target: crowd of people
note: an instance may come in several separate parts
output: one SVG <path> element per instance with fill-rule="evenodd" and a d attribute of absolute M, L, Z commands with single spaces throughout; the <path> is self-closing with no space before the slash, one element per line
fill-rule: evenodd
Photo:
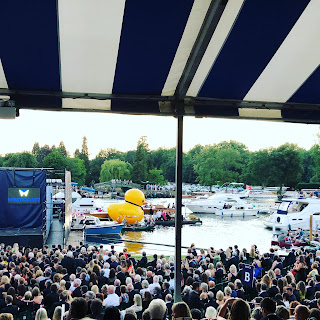
<path fill-rule="evenodd" d="M 174 258 L 154 254 L 150 260 L 144 251 L 139 259 L 134 258 L 125 247 L 118 253 L 112 245 L 108 248 L 102 246 L 81 246 L 64 248 L 60 246 L 38 248 L 20 247 L 17 243 L 12 246 L 0 244 L 0 320 L 22 319 L 27 320 L 61 320 L 80 319 L 84 318 L 100 320 L 141 319 L 216 319 L 247 320 L 251 318 L 257 320 L 276 320 L 294 318 L 298 320 L 320 320 L 320 250 L 313 252 L 304 248 L 292 249 L 286 256 L 281 256 L 276 248 L 270 248 L 269 252 L 261 253 L 254 244 L 249 250 L 244 249 L 240 250 L 237 245 L 224 249 L 197 249 L 193 243 L 182 261 L 181 270 L 181 301 L 174 301 L 175 280 L 174 267 Z M 245 267 L 252 264 L 253 274 L 251 285 L 246 280 Z"/>

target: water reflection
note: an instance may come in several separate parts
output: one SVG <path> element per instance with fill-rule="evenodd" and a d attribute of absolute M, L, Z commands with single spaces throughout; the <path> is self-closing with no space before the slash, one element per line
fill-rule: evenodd
<path fill-rule="evenodd" d="M 182 228 L 182 246 L 186 248 L 182 248 L 182 254 L 187 254 L 187 249 L 191 243 L 195 243 L 196 247 L 206 249 L 211 246 L 217 249 L 236 245 L 237 243 L 240 249 L 245 248 L 250 249 L 252 244 L 256 244 L 259 250 L 264 252 L 269 250 L 273 236 L 272 231 L 265 228 L 262 222 L 268 217 L 264 215 L 253 217 L 223 217 L 212 214 L 201 214 L 195 215 L 203 221 L 202 225 L 184 225 Z M 123 242 L 117 241 L 116 249 L 120 252 L 125 245 L 133 255 L 140 255 L 142 251 L 146 251 L 148 255 L 155 253 L 169 255 L 174 255 L 175 235 L 175 227 L 167 227 L 157 226 L 153 232 L 124 232 L 121 236 Z M 105 239 L 97 239 L 96 244 L 104 243 Z M 110 248 L 107 243 L 105 248 Z"/>

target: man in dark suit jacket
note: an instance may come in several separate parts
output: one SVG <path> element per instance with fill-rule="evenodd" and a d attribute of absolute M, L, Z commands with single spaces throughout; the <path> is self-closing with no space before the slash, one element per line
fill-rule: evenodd
<path fill-rule="evenodd" d="M 148 261 L 146 256 L 146 252 L 142 252 L 142 256 L 141 261 L 140 259 L 137 263 L 137 267 L 140 267 L 145 268 L 147 265 Z"/>
<path fill-rule="evenodd" d="M 276 315 L 275 310 L 276 312 L 276 302 L 270 298 L 268 296 L 261 301 L 260 305 L 263 317 L 261 320 L 283 320 L 283 319 Z"/>
<path fill-rule="evenodd" d="M 265 253 L 263 256 L 263 258 L 261 262 L 262 266 L 265 271 L 267 271 L 271 269 L 273 263 L 271 259 L 270 258 L 268 253 Z"/>
<path fill-rule="evenodd" d="M 128 293 L 129 299 L 130 306 L 131 305 L 133 305 L 133 299 L 135 294 L 139 294 L 140 290 L 135 289 L 131 283 L 130 282 L 127 286 Z"/>
<path fill-rule="evenodd" d="M 258 296 L 264 298 L 268 297 L 267 289 L 267 285 L 264 283 L 262 283 L 261 286 L 261 291 Z"/>
<path fill-rule="evenodd" d="M 75 257 L 76 268 L 77 267 L 85 268 L 86 267 L 86 263 L 83 259 L 83 256 L 80 254 L 79 256 L 78 253 L 74 253 Z"/>
<path fill-rule="evenodd" d="M 73 283 L 73 287 L 75 288 L 72 293 L 72 297 L 74 298 L 78 297 L 82 297 L 83 293 L 82 294 L 81 285 L 82 283 L 80 279 L 76 278 Z"/>
<path fill-rule="evenodd" d="M 76 263 L 74 258 L 73 257 L 73 253 L 70 251 L 67 252 L 67 253 L 61 261 L 61 265 L 68 270 L 68 274 L 76 273 Z"/>
<path fill-rule="evenodd" d="M 51 310 L 49 310 L 48 315 L 50 318 L 51 320 L 53 315 L 53 314 L 56 307 L 59 306 L 65 305 L 65 311 L 68 311 L 70 307 L 70 304 L 67 302 L 66 301 L 68 298 L 68 294 L 67 296 L 66 292 L 61 292 L 59 296 L 59 301 L 54 303 L 52 306 Z"/>
<path fill-rule="evenodd" d="M 210 306 L 214 307 L 216 309 L 218 308 L 218 304 L 216 302 L 216 298 L 215 300 L 214 293 L 211 291 L 209 291 L 207 296 L 208 298 L 208 302 L 204 304 L 204 310 L 205 310 Z"/>
<path fill-rule="evenodd" d="M 296 260 L 295 252 L 293 248 L 292 250 L 285 258 L 283 262 L 283 266 L 286 267 L 294 264 Z"/>
<path fill-rule="evenodd" d="M 55 302 L 59 302 L 59 297 L 58 288 L 56 284 L 52 284 L 50 288 L 51 292 L 44 297 L 44 303 L 46 310 L 50 310 Z"/>
<path fill-rule="evenodd" d="M 274 298 L 276 294 L 280 293 L 279 292 L 279 290 L 277 286 L 277 280 L 275 279 L 273 279 L 271 287 L 267 290 L 268 296 L 272 298 Z"/>
<path fill-rule="evenodd" d="M 116 269 L 117 273 L 116 277 L 118 278 L 116 279 L 119 279 L 121 283 L 121 285 L 126 285 L 126 276 L 124 272 L 123 273 L 120 265 L 118 265 Z"/>
<path fill-rule="evenodd" d="M 315 288 L 316 293 L 318 291 L 320 291 L 320 275 L 316 275 L 316 279 L 315 286 L 314 285 Z"/>
<path fill-rule="evenodd" d="M 45 273 L 44 277 L 45 277 L 44 279 L 39 282 L 39 287 L 41 292 L 45 289 L 46 285 L 45 286 L 46 281 L 51 279 L 51 278 L 52 273 L 51 270 L 47 270 Z"/>
<path fill-rule="evenodd" d="M 235 289 L 235 291 L 237 295 L 238 298 L 244 299 L 245 293 L 242 287 L 243 287 L 241 282 L 236 281 L 235 286 L 236 291 Z"/>
<path fill-rule="evenodd" d="M 226 266 L 225 266 L 227 271 L 229 271 L 230 266 L 233 264 L 237 267 L 239 263 L 239 256 L 233 255 L 235 256 L 233 256 L 226 262 Z"/>
<path fill-rule="evenodd" d="M 200 283 L 198 282 L 194 282 L 193 285 L 193 290 L 190 292 L 188 301 L 188 305 L 190 309 L 190 310 L 195 308 L 201 310 L 204 308 L 204 301 L 200 299 Z"/>
<path fill-rule="evenodd" d="M 0 310 L 0 313 L 10 313 L 14 316 L 18 314 L 18 306 L 14 305 L 12 305 L 13 299 L 14 298 L 10 295 L 7 295 L 5 299 L 6 306 Z"/>
<path fill-rule="evenodd" d="M 162 293 L 162 298 L 164 301 L 167 294 L 171 294 L 171 290 L 169 289 L 170 285 L 169 282 L 164 282 L 162 285 L 163 292 Z"/>
<path fill-rule="evenodd" d="M 169 318 L 170 320 L 172 316 L 172 308 L 173 304 L 172 300 L 172 296 L 173 295 L 169 294 L 165 297 L 165 302 L 167 309 L 167 315 Z"/>

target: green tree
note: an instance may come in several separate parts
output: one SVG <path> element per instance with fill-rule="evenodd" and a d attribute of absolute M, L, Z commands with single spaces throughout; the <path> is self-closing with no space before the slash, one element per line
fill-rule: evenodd
<path fill-rule="evenodd" d="M 135 157 L 136 151 L 132 150 L 129 151 L 124 154 L 124 161 L 125 161 L 131 164 L 132 165 L 133 165 Z"/>
<path fill-rule="evenodd" d="M 148 171 L 150 167 L 150 160 L 149 149 L 148 145 L 146 141 L 146 137 L 142 136 L 139 140 L 137 145 L 137 149 L 133 165 L 132 174 L 132 181 L 138 183 L 144 182 L 147 181 L 148 173 Z"/>
<path fill-rule="evenodd" d="M 212 146 L 205 146 L 199 153 L 196 157 L 196 164 L 194 168 L 195 171 L 198 175 L 198 181 L 203 185 L 209 185 L 234 181 L 238 181 L 243 169 L 243 162 L 241 158 L 241 151 L 234 147 L 234 142 L 222 142 Z"/>
<path fill-rule="evenodd" d="M 63 156 L 68 157 L 69 155 L 67 150 L 65 146 L 63 141 L 62 140 L 59 144 L 58 148 L 57 149 Z"/>
<path fill-rule="evenodd" d="M 52 149 L 47 144 L 42 147 L 41 148 L 38 142 L 35 142 L 32 149 L 32 153 L 36 158 L 40 166 L 44 166 L 42 164 L 43 159 L 49 154 L 51 153 Z"/>
<path fill-rule="evenodd" d="M 52 168 L 55 170 L 65 170 L 67 162 L 66 157 L 63 156 L 59 151 L 55 149 L 48 155 L 44 158 L 42 163 L 43 167 L 48 168 Z"/>
<path fill-rule="evenodd" d="M 163 172 L 164 178 L 169 181 L 175 181 L 176 152 L 176 148 L 167 149 L 163 148 L 159 148 L 159 149 L 150 152 L 152 167 L 157 169 L 161 169 Z"/>
<path fill-rule="evenodd" d="M 303 172 L 302 162 L 300 148 L 295 144 L 291 144 L 287 143 L 275 149 L 272 148 L 269 157 L 269 164 L 270 170 L 269 181 L 270 185 L 280 186 L 284 185 L 294 187 L 301 181 L 301 177 Z"/>
<path fill-rule="evenodd" d="M 83 160 L 86 170 L 87 174 L 86 173 L 85 184 L 89 186 L 92 180 L 89 174 L 90 170 L 89 153 L 87 143 L 87 139 L 85 135 L 82 140 L 82 148 L 80 154 L 77 156 L 82 160 Z"/>
<path fill-rule="evenodd" d="M 71 173 L 71 177 L 73 182 L 77 182 L 80 185 L 84 185 L 85 181 L 86 174 L 86 170 L 84 165 L 83 160 L 82 160 L 78 158 L 66 158 L 66 169 L 70 171 Z"/>
<path fill-rule="evenodd" d="M 114 159 L 112 160 L 107 160 L 102 164 L 101 169 L 100 178 L 100 182 L 105 182 L 109 181 L 113 179 L 125 180 L 129 180 L 130 178 L 130 174 L 132 167 L 129 163 L 122 161 L 118 159 Z"/>
<path fill-rule="evenodd" d="M 195 159 L 202 149 L 203 147 L 200 145 L 196 145 L 195 147 L 189 150 L 189 152 L 185 153 L 183 159 L 183 181 L 189 183 L 196 183 L 197 179 L 197 175 L 194 170 L 195 163 L 196 165 Z"/>
<path fill-rule="evenodd" d="M 34 168 L 38 167 L 38 163 L 35 156 L 29 152 L 25 151 L 24 152 L 12 154 L 8 154 L 4 157 L 3 162 L 3 166 L 6 167 L 11 167 L 30 168 Z"/>
<path fill-rule="evenodd" d="M 249 153 L 247 165 L 244 169 L 243 174 L 243 180 L 246 184 L 253 185 L 258 185 L 267 186 L 268 184 L 270 172 L 269 158 L 270 150 L 268 149 L 263 149 L 256 152 Z"/>
<path fill-rule="evenodd" d="M 164 178 L 162 170 L 156 169 L 153 169 L 149 170 L 148 180 L 151 184 L 164 185 L 168 182 L 164 179 Z"/>
<path fill-rule="evenodd" d="M 74 153 L 74 157 L 77 158 L 78 158 L 80 154 L 80 150 L 77 148 Z"/>
<path fill-rule="evenodd" d="M 99 182 L 100 178 L 101 167 L 104 162 L 107 158 L 105 157 L 99 156 L 100 152 L 94 159 L 90 161 L 90 171 L 89 176 L 90 174 L 91 181 L 93 184 Z"/>
<path fill-rule="evenodd" d="M 31 154 L 32 153 L 36 158 L 40 153 L 40 146 L 38 142 L 35 142 L 33 146 Z"/>
<path fill-rule="evenodd" d="M 309 183 L 314 176 L 317 171 L 316 169 L 315 171 L 315 163 L 312 154 L 312 149 L 311 147 L 310 151 L 304 150 L 306 149 L 301 149 L 300 151 L 302 162 L 303 172 L 301 177 L 301 181 L 304 182 Z"/>

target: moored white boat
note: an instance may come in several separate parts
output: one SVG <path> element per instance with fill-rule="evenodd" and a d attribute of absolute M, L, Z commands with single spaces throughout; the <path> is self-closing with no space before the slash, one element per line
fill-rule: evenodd
<path fill-rule="evenodd" d="M 222 209 L 224 206 L 226 202 L 234 201 L 236 202 L 241 201 L 241 198 L 239 194 L 219 193 L 211 196 L 207 199 L 195 200 L 185 204 L 187 208 L 191 210 L 194 213 L 206 213 L 215 214 L 217 209 Z"/>
<path fill-rule="evenodd" d="M 255 208 L 253 204 L 248 204 L 244 201 L 240 199 L 240 200 L 236 201 L 232 201 L 225 203 L 224 207 L 222 209 L 218 208 L 216 210 L 216 216 L 239 217 L 256 216 L 259 212 L 258 208 Z"/>
<path fill-rule="evenodd" d="M 268 217 L 264 223 L 265 226 L 269 228 L 273 228 L 287 231 L 288 229 L 295 230 L 299 228 L 306 230 L 310 230 L 310 216 L 314 217 L 313 218 L 313 230 L 317 229 L 320 224 L 320 199 L 306 198 L 300 199 L 284 199 L 279 206 L 276 212 L 275 212 Z"/>

